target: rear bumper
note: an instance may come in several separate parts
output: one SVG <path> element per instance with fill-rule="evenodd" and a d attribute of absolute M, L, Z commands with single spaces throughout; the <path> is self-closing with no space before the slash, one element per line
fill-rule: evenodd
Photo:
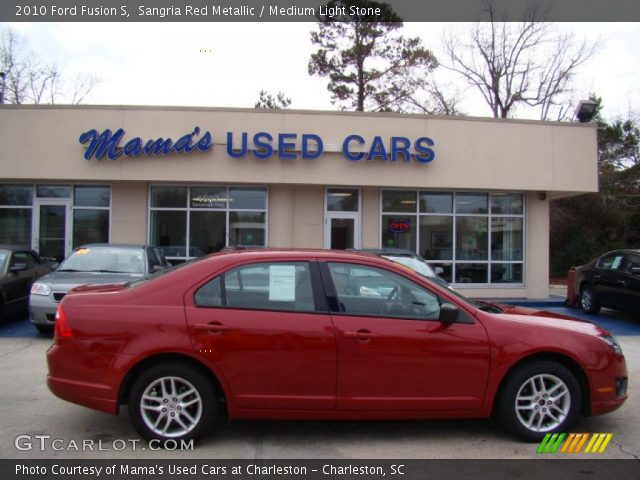
<path fill-rule="evenodd" d="M 103 354 L 82 356 L 78 355 L 78 347 L 73 342 L 69 342 L 63 346 L 54 343 L 47 352 L 48 373 L 47 378 L 47 385 L 52 393 L 62 399 L 90 408 L 113 414 L 118 412 L 117 387 L 107 382 L 97 384 L 96 379 L 103 380 L 109 380 L 107 372 L 112 356 Z M 102 368 L 94 368 L 99 364 Z"/>
<path fill-rule="evenodd" d="M 109 386 L 84 382 L 79 382 L 47 375 L 47 385 L 52 393 L 64 400 L 90 408 L 108 413 L 115 414 L 119 411 L 116 399 L 111 393 L 111 389 Z"/>

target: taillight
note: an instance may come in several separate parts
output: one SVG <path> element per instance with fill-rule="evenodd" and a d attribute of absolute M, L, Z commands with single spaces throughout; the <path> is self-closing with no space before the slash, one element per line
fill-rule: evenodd
<path fill-rule="evenodd" d="M 54 338 L 69 338 L 74 336 L 73 332 L 69 326 L 66 316 L 62 308 L 62 305 L 58 305 L 57 312 L 55 317 L 54 332 Z"/>

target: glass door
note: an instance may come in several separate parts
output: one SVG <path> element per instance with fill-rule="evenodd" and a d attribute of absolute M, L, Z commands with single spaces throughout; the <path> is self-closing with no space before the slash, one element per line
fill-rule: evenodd
<path fill-rule="evenodd" d="M 337 212 L 327 212 L 325 220 L 325 248 L 346 250 L 347 249 L 360 249 L 360 237 L 359 216 L 357 213 Z"/>
<path fill-rule="evenodd" d="M 35 201 L 34 210 L 34 220 L 32 244 L 32 248 L 44 257 L 55 258 L 59 263 L 71 253 L 71 209 L 70 200 L 54 199 L 39 199 Z"/>

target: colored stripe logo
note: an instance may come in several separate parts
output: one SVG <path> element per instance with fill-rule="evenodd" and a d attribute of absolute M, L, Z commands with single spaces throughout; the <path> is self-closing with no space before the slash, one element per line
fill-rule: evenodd
<path fill-rule="evenodd" d="M 613 436 L 613 433 L 572 433 L 568 435 L 564 433 L 559 434 L 546 434 L 537 449 L 537 454 L 552 454 L 556 453 L 567 454 L 576 454 L 581 453 L 602 454 L 606 449 Z"/>

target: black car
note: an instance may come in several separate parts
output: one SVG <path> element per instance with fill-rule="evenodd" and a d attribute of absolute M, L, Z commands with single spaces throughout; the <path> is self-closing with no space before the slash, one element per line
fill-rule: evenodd
<path fill-rule="evenodd" d="M 24 246 L 10 245 L 0 245 L 0 322 L 13 315 L 26 314 L 28 310 L 28 303 L 31 286 L 37 279 L 50 272 L 57 266 L 54 259 L 41 258 L 36 252 Z"/>
<path fill-rule="evenodd" d="M 576 268 L 574 283 L 572 287 L 581 307 L 584 312 L 595 314 L 603 307 L 632 312 L 640 314 L 640 250 L 628 249 L 608 252 L 585 265 Z"/>

